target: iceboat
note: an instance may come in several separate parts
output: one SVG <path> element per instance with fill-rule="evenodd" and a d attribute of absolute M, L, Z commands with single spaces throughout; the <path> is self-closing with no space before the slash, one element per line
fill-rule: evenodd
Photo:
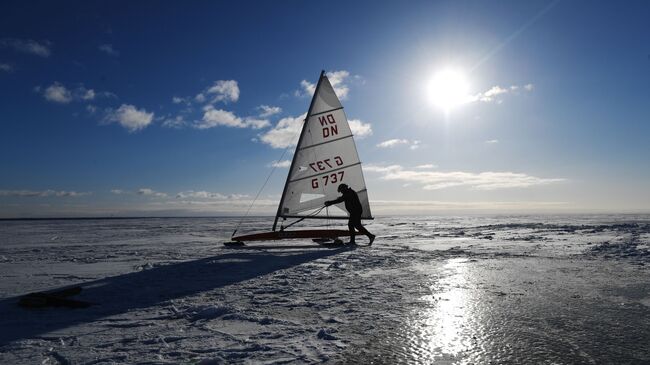
<path fill-rule="evenodd" d="M 242 244 L 249 241 L 263 241 L 287 239 L 297 239 L 332 240 L 350 235 L 349 230 L 324 228 L 320 229 L 287 229 L 298 222 L 309 219 L 348 220 L 348 215 L 343 202 L 329 207 L 324 206 L 325 201 L 333 200 L 339 197 L 337 189 L 340 184 L 344 183 L 357 192 L 363 209 L 362 219 L 372 219 L 366 186 L 360 161 L 350 126 L 342 105 L 324 71 L 322 71 L 307 112 L 293 156 L 273 225 L 270 231 L 236 235 L 237 229 L 233 234 L 231 244 Z M 293 222 L 284 226 L 286 219 L 297 219 Z"/>

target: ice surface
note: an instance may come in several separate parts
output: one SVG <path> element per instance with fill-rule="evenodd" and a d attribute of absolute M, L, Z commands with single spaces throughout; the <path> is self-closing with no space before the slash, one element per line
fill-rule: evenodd
<path fill-rule="evenodd" d="M 225 248 L 220 244 L 228 239 L 238 219 L 229 218 L 0 221 L 0 364 L 116 364 L 345 363 L 408 364 L 547 363 L 564 364 L 617 363 L 650 363 L 650 216 L 642 215 L 560 216 L 380 217 L 367 227 L 379 236 L 372 247 L 325 248 L 306 240 L 251 244 L 245 249 Z M 87 309 L 52 308 L 29 310 L 16 306 L 19 297 L 29 292 L 66 287 L 80 284 L 85 290 L 75 298 L 97 304 Z M 248 218 L 240 231 L 268 229 L 271 222 L 268 218 Z"/>

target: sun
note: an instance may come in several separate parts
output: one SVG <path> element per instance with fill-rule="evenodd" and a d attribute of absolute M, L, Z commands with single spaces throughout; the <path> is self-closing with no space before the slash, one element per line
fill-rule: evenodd
<path fill-rule="evenodd" d="M 463 72 L 457 69 L 451 68 L 447 68 L 438 72 L 432 77 L 427 85 L 427 94 L 428 100 L 438 107 L 442 109 L 447 113 L 453 109 L 463 104 L 468 103 L 471 99 L 469 92 L 469 84 Z"/>

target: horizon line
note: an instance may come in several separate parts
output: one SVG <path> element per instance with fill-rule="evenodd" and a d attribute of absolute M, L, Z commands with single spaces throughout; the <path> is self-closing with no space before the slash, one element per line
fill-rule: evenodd
<path fill-rule="evenodd" d="M 190 215 L 185 216 L 179 215 L 160 216 L 150 215 L 145 215 L 141 216 L 66 216 L 58 217 L 54 216 L 30 217 L 0 217 L 0 221 L 32 221 L 55 220 L 115 220 L 138 219 L 195 219 L 200 218 L 204 219 L 217 218 L 274 218 L 275 215 Z M 511 215 L 522 216 L 572 215 L 650 215 L 650 210 L 645 211 L 596 211 L 588 212 L 584 211 L 562 212 L 469 212 L 453 212 L 429 214 L 419 213 L 408 214 L 400 213 L 391 215 L 383 214 L 374 214 L 375 218 L 381 217 L 430 216 L 466 215 L 503 216 Z"/>

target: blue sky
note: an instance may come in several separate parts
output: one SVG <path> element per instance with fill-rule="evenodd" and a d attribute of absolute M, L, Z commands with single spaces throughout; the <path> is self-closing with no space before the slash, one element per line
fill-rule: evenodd
<path fill-rule="evenodd" d="M 4 2 L 0 14 L 0 217 L 143 215 L 214 215 L 243 213 L 282 154 L 310 101 L 310 88 L 323 68 L 328 71 L 353 127 L 375 214 L 486 212 L 633 212 L 650 210 L 650 142 L 650 31 L 648 2 L 537 1 L 311 2 L 141 2 Z M 426 87 L 437 72 L 450 68 L 463 73 L 471 100 L 447 111 L 435 106 Z M 252 212 L 256 214 L 274 214 L 288 168 L 277 167 Z M 291 159 L 291 147 L 283 159 Z"/>

